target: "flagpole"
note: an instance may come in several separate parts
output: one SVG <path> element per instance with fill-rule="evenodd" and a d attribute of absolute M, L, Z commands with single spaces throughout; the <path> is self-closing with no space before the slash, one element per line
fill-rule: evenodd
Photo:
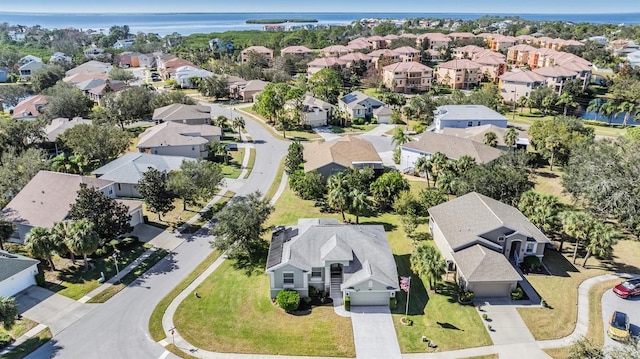
<path fill-rule="evenodd" d="M 409 281 L 407 289 L 407 297 L 406 304 L 405 317 L 408 316 L 408 309 L 409 303 L 410 293 L 411 277 L 410 276 L 408 277 Z"/>

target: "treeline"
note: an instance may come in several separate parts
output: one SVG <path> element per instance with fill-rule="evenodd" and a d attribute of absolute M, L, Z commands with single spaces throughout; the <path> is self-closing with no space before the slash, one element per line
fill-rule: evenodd
<path fill-rule="evenodd" d="M 252 19 L 246 20 L 247 25 L 248 24 L 271 24 L 292 23 L 314 23 L 319 21 L 317 19 L 307 18 L 291 18 L 289 19 Z"/>

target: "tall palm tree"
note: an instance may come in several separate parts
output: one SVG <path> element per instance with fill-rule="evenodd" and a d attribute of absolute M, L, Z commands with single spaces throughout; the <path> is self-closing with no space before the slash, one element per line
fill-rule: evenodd
<path fill-rule="evenodd" d="M 563 105 L 563 115 L 566 116 L 569 107 L 575 107 L 579 105 L 579 103 L 575 101 L 574 97 L 568 92 L 562 92 L 556 101 L 556 105 Z"/>
<path fill-rule="evenodd" d="M 25 246 L 32 255 L 39 258 L 43 258 L 47 260 L 52 270 L 56 270 L 52 257 L 52 253 L 56 248 L 56 246 L 49 230 L 41 227 L 35 227 L 25 236 Z"/>
<path fill-rule="evenodd" d="M 393 144 L 397 147 L 406 143 L 410 141 L 410 139 L 404 132 L 401 127 L 396 127 L 392 137 L 392 144 Z"/>
<path fill-rule="evenodd" d="M 509 128 L 505 133 L 503 137 L 503 140 L 505 144 L 511 148 L 515 145 L 519 134 L 514 128 Z"/>
<path fill-rule="evenodd" d="M 586 212 L 582 211 L 569 211 L 563 215 L 562 222 L 563 228 L 563 232 L 576 240 L 573 256 L 573 262 L 575 265 L 578 250 L 581 242 L 586 241 L 589 237 L 593 229 L 595 218 Z"/>
<path fill-rule="evenodd" d="M 445 154 L 441 152 L 436 152 L 431 158 L 430 160 L 432 164 L 432 169 L 431 173 L 433 174 L 434 179 L 434 183 L 437 182 L 437 179 L 440 173 L 447 169 L 449 165 L 449 161 Z"/>
<path fill-rule="evenodd" d="M 427 279 L 430 289 L 434 289 L 436 283 L 446 272 L 446 264 L 439 251 L 431 244 L 424 242 L 415 246 L 410 257 L 411 270 L 421 276 Z"/>
<path fill-rule="evenodd" d="M 491 131 L 490 131 L 486 133 L 485 134 L 483 140 L 484 144 L 488 146 L 495 147 L 497 146 L 497 140 L 498 138 L 495 132 Z"/>
<path fill-rule="evenodd" d="M 75 262 L 75 254 L 66 247 L 68 237 L 72 236 L 72 227 L 73 221 L 65 220 L 66 221 L 56 222 L 51 229 L 50 234 L 51 232 L 52 239 L 58 246 L 59 248 L 64 247 L 65 251 L 70 253 L 73 265 Z"/>
<path fill-rule="evenodd" d="M 351 208 L 356 216 L 356 224 L 359 224 L 359 217 L 368 207 L 368 202 L 367 195 L 365 192 L 358 189 L 354 189 L 350 194 L 351 200 Z"/>
<path fill-rule="evenodd" d="M 588 242 L 585 248 L 586 252 L 582 266 L 585 267 L 588 259 L 591 255 L 595 255 L 601 258 L 609 258 L 613 251 L 613 247 L 617 242 L 620 235 L 615 229 L 613 225 L 609 223 L 598 222 L 594 225 Z"/>
<path fill-rule="evenodd" d="M 455 161 L 455 168 L 458 175 L 461 175 L 465 173 L 476 166 L 477 165 L 476 160 L 472 157 L 468 155 L 463 155 Z"/>
<path fill-rule="evenodd" d="M 626 127 L 628 121 L 632 114 L 635 116 L 635 114 L 638 110 L 640 106 L 637 104 L 633 102 L 629 101 L 624 101 L 618 105 L 616 115 L 617 116 L 623 113 L 624 113 L 623 123 L 623 127 Z"/>
<path fill-rule="evenodd" d="M 93 228 L 93 224 L 85 219 L 74 221 L 71 225 L 71 235 L 66 238 L 66 244 L 70 251 L 76 255 L 82 255 L 84 261 L 85 271 L 88 270 L 88 260 L 87 256 L 95 252 L 99 245 L 99 239 Z"/>
<path fill-rule="evenodd" d="M 605 102 L 600 106 L 599 111 L 604 117 L 608 119 L 608 124 L 611 125 L 612 118 L 613 118 L 617 111 L 617 106 L 614 101 L 610 100 L 609 100 Z"/>
<path fill-rule="evenodd" d="M 239 116 L 234 118 L 232 123 L 233 127 L 237 129 L 238 132 L 239 142 L 242 142 L 242 138 L 241 133 L 243 129 L 244 129 L 246 124 L 244 118 Z"/>
<path fill-rule="evenodd" d="M 339 210 L 341 214 L 343 222 L 346 222 L 345 211 L 348 207 L 348 202 L 349 194 L 344 188 L 340 187 L 335 187 L 337 188 L 331 189 L 328 193 L 328 203 L 330 207 L 336 210 Z"/>
<path fill-rule="evenodd" d="M 558 198 L 552 195 L 541 194 L 530 190 L 522 194 L 517 208 L 538 228 L 545 232 L 555 229 L 558 217 L 559 205 Z"/>
<path fill-rule="evenodd" d="M 598 115 L 600 114 L 601 108 L 603 104 L 602 100 L 598 98 L 594 98 L 596 99 L 591 100 L 588 105 L 586 109 L 587 112 L 594 112 L 596 116 L 595 119 L 598 120 Z"/>
<path fill-rule="evenodd" d="M 427 186 L 430 187 L 429 179 L 432 165 L 431 161 L 425 156 L 421 156 L 416 160 L 415 167 L 415 172 L 416 170 L 421 177 L 424 172 L 426 178 Z"/>

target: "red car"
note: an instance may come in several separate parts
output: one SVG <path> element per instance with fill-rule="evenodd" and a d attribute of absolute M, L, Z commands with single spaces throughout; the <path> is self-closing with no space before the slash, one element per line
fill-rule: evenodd
<path fill-rule="evenodd" d="M 640 278 L 634 278 L 621 283 L 613 288 L 613 292 L 620 297 L 626 299 L 636 295 L 640 295 Z"/>

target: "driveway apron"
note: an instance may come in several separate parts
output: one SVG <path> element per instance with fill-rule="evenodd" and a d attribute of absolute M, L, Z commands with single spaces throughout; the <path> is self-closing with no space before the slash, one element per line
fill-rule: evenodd
<path fill-rule="evenodd" d="M 351 308 L 351 315 L 356 353 L 356 358 L 367 359 L 389 359 L 402 358 L 391 314 L 388 307 L 380 306 L 355 306 Z"/>

